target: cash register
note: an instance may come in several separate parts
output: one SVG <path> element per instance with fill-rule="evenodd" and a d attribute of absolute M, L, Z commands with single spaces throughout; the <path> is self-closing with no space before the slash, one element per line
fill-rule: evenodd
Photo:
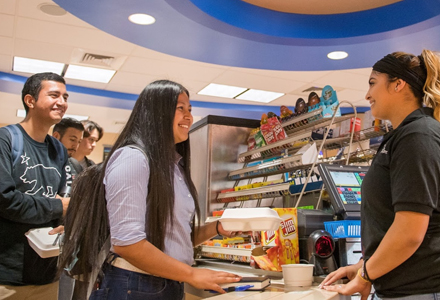
<path fill-rule="evenodd" d="M 325 164 L 319 164 L 318 169 L 324 184 L 325 189 L 328 193 L 335 215 L 338 220 L 360 220 L 361 212 L 361 186 L 364 178 L 369 168 L 368 166 L 335 165 Z M 341 238 L 337 239 L 336 244 L 340 266 L 350 265 L 357 263 L 362 255 L 360 237 Z"/>
<path fill-rule="evenodd" d="M 354 220 L 360 220 L 361 196 L 361 186 L 364 178 L 368 170 L 368 166 L 355 166 L 320 164 L 318 168 L 324 184 L 325 188 L 328 193 L 335 212 L 339 219 Z"/>

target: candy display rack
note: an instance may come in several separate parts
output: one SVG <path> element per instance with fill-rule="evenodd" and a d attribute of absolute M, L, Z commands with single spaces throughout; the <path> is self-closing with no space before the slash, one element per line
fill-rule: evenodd
<path fill-rule="evenodd" d="M 263 182 L 266 182 L 267 176 L 281 174 L 281 178 L 285 178 L 282 174 L 300 169 L 306 169 L 313 170 L 318 162 L 318 154 L 323 148 L 327 141 L 328 129 L 322 140 L 318 143 L 320 146 L 316 154 L 312 164 L 302 164 L 301 159 L 301 155 L 288 156 L 255 166 L 247 167 L 248 163 L 253 161 L 260 160 L 268 156 L 280 155 L 284 151 L 292 151 L 292 148 L 298 149 L 308 143 L 314 142 L 311 138 L 311 131 L 323 127 L 330 127 L 331 125 L 357 116 L 356 108 L 353 106 L 354 113 L 340 117 L 336 117 L 336 112 L 339 106 L 338 105 L 332 118 L 320 119 L 315 120 L 290 129 L 287 138 L 272 144 L 256 149 L 242 153 L 238 157 L 238 162 L 245 162 L 244 166 L 240 170 L 236 170 L 229 173 L 228 179 L 236 181 L 234 187 L 239 185 L 239 180 L 263 177 Z M 293 194 L 290 182 L 236 191 L 231 191 L 218 194 L 217 201 L 225 204 L 225 208 L 230 202 L 298 195 L 297 206 L 305 192 L 319 191 L 322 185 L 314 185 L 317 189 L 307 189 L 312 172 L 308 172 L 308 175 L 299 192 L 297 186 Z M 288 128 L 302 121 L 318 115 L 319 109 L 310 113 L 304 114 L 294 118 L 282 124 L 283 128 Z M 353 130 L 348 140 L 349 142 L 348 147 L 350 150 L 354 135 Z"/>

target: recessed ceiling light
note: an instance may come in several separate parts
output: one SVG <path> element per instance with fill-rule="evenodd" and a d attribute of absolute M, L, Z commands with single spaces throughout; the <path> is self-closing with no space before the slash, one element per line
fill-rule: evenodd
<path fill-rule="evenodd" d="M 138 13 L 139 14 L 133 14 L 128 17 L 129 20 L 133 23 L 140 25 L 150 25 L 156 22 L 155 18 L 150 15 Z"/>
<path fill-rule="evenodd" d="M 31 73 L 52 72 L 61 75 L 65 65 L 62 63 L 47 61 L 27 58 L 19 57 L 14 57 L 13 66 L 13 71 L 20 72 Z"/>
<path fill-rule="evenodd" d="M 60 6 L 50 3 L 43 3 L 38 6 L 38 7 L 41 11 L 49 15 L 54 16 L 61 16 L 67 14 L 67 11 L 60 7 Z"/>
<path fill-rule="evenodd" d="M 218 97 L 231 98 L 231 99 L 247 90 L 247 88 L 217 84 L 211 83 L 196 94 L 214 96 Z"/>
<path fill-rule="evenodd" d="M 257 102 L 268 103 L 284 95 L 283 93 L 272 92 L 268 91 L 260 90 L 250 89 L 245 92 L 235 97 L 235 99 L 244 100 L 255 101 Z"/>
<path fill-rule="evenodd" d="M 88 120 L 89 118 L 89 116 L 77 115 L 70 114 L 66 114 L 62 117 L 65 118 L 71 118 L 75 119 L 79 121 Z M 26 111 L 23 109 L 18 109 L 16 115 L 18 117 L 26 117 Z"/>
<path fill-rule="evenodd" d="M 335 60 L 346 59 L 344 58 L 348 57 L 348 53 L 344 51 L 335 51 L 328 53 L 327 57 L 331 59 Z"/>
<path fill-rule="evenodd" d="M 69 65 L 64 76 L 66 78 L 82 80 L 96 82 L 104 83 L 108 83 L 116 72 L 115 70 L 97 68 L 89 67 L 74 65 Z"/>

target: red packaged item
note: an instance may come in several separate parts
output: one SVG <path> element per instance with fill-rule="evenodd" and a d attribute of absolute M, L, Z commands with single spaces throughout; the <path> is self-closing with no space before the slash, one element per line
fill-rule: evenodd
<path fill-rule="evenodd" d="M 277 117 L 272 117 L 267 120 L 267 123 L 261 125 L 261 131 L 267 144 L 270 144 L 286 138 L 287 136 Z"/>

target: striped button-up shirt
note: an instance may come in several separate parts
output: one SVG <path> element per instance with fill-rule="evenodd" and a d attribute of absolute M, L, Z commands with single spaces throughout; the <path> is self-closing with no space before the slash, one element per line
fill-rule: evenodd
<path fill-rule="evenodd" d="M 107 166 L 104 180 L 107 204 L 109 215 L 111 238 L 111 244 L 118 246 L 127 246 L 138 242 L 146 238 L 145 230 L 147 205 L 146 201 L 150 171 L 147 159 L 138 149 L 124 147 L 117 150 L 110 159 Z M 193 262 L 193 246 L 191 240 L 191 223 L 195 210 L 194 201 L 186 183 L 181 169 L 176 162 L 174 170 L 174 187 L 175 199 L 173 217 L 173 228 L 167 227 L 164 253 L 190 266 Z"/>

